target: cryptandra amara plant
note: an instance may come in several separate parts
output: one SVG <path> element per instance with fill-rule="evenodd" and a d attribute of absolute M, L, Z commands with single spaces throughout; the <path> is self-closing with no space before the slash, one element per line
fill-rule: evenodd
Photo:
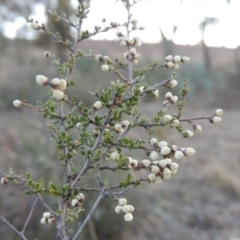
<path fill-rule="evenodd" d="M 33 180 L 29 172 L 25 177 L 15 174 L 11 169 L 1 180 L 2 185 L 12 181 L 19 185 L 27 195 L 35 195 L 36 199 L 22 230 L 18 230 L 1 214 L 2 221 L 23 239 L 28 239 L 25 235 L 25 230 L 31 218 L 36 203 L 40 202 L 46 210 L 40 220 L 41 224 L 55 224 L 57 231 L 57 239 L 66 240 L 74 240 L 78 239 L 84 228 L 101 201 L 105 198 L 111 198 L 117 201 L 115 208 L 115 213 L 122 213 L 125 221 L 132 221 L 134 208 L 125 198 L 121 197 L 124 193 L 141 184 L 158 184 L 174 176 L 177 172 L 179 165 L 173 161 L 196 154 L 192 147 L 184 148 L 169 144 L 165 141 L 160 141 L 153 136 L 155 127 L 169 127 L 178 131 L 185 138 L 193 137 L 194 131 L 202 131 L 202 127 L 194 122 L 198 120 L 209 120 L 211 124 L 221 122 L 222 109 L 218 109 L 210 116 L 187 118 L 182 117 L 186 96 L 189 91 L 187 80 L 184 80 L 184 88 L 180 91 L 179 96 L 173 96 L 171 89 L 177 86 L 177 79 L 173 73 L 170 78 L 150 86 L 142 86 L 141 82 L 149 71 L 158 70 L 159 68 L 178 69 L 181 64 L 189 63 L 189 57 L 183 56 L 167 56 L 162 64 L 153 62 L 144 67 L 136 67 L 140 56 L 136 49 L 142 46 L 142 42 L 134 33 L 145 28 L 138 25 L 138 21 L 132 17 L 131 8 L 138 0 L 120 0 L 127 11 L 127 21 L 123 23 L 111 22 L 108 27 L 103 28 L 96 26 L 92 32 L 82 30 L 82 25 L 89 12 L 90 6 L 90 0 L 78 0 L 78 6 L 75 12 L 79 22 L 75 24 L 63 15 L 52 13 L 58 20 L 68 24 L 75 30 L 75 43 L 62 39 L 59 33 L 52 33 L 44 24 L 40 24 L 32 19 L 27 19 L 32 29 L 38 31 L 44 31 L 56 44 L 60 44 L 68 49 L 69 57 L 67 61 L 62 63 L 58 60 L 48 51 L 44 52 L 45 57 L 52 58 L 60 73 L 63 77 L 50 80 L 43 75 L 36 75 L 36 82 L 43 87 L 50 88 L 50 99 L 44 103 L 38 102 L 36 106 L 20 100 L 12 101 L 15 107 L 25 106 L 40 112 L 44 118 L 49 119 L 50 139 L 55 141 L 59 154 L 59 163 L 62 164 L 65 178 L 64 184 L 50 182 L 46 184 L 43 178 L 37 181 Z M 92 107 L 88 108 L 81 102 L 77 102 L 77 96 L 67 96 L 67 89 L 75 84 L 72 74 L 77 60 L 85 58 L 90 58 L 100 64 L 102 72 L 113 72 L 119 80 L 113 80 L 107 90 L 91 93 L 96 100 Z M 101 32 L 105 32 L 112 29 L 117 30 L 116 34 L 120 41 L 120 45 L 125 48 L 124 61 L 117 59 L 113 62 L 109 56 L 96 55 L 88 51 L 83 51 L 78 48 L 82 41 Z M 147 97 L 154 99 L 159 97 L 159 87 L 164 87 L 166 91 L 162 109 L 158 110 L 153 118 L 149 119 L 140 112 L 139 107 L 142 99 Z M 90 210 L 83 221 L 75 231 L 69 231 L 67 225 L 69 220 L 78 220 L 78 216 L 84 211 L 84 201 L 88 201 L 88 194 L 92 191 L 97 192 L 98 196 Z M 100 172 L 110 171 L 113 175 L 117 171 L 127 172 L 127 176 L 117 184 L 102 180 Z M 146 132 L 149 140 L 145 141 L 131 138 L 130 132 L 137 128 L 143 128 Z M 98 186 L 87 186 L 81 182 L 84 175 L 91 173 L 96 175 Z M 51 209 L 44 199 L 44 195 L 51 195 L 59 205 L 57 209 Z M 136 160 L 129 155 L 132 149 L 141 151 L 146 155 L 146 159 Z M 176 104 L 177 110 L 173 116 L 167 114 L 168 108 Z M 140 178 L 132 171 L 144 171 L 146 177 Z M 184 128 L 186 122 L 193 131 Z M 66 105 L 72 110 L 66 113 Z"/>

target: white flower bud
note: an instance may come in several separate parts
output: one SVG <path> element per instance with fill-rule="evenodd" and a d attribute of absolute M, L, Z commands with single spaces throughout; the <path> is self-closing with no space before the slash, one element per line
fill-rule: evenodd
<path fill-rule="evenodd" d="M 120 45 L 124 47 L 127 45 L 126 40 L 125 42 L 124 40 L 120 42 Z"/>
<path fill-rule="evenodd" d="M 174 79 L 169 82 L 169 87 L 172 88 L 173 88 L 177 86 L 177 81 Z"/>
<path fill-rule="evenodd" d="M 184 136 L 187 137 L 191 137 L 195 134 L 191 131 L 189 130 L 185 130 L 187 131 L 184 131 Z"/>
<path fill-rule="evenodd" d="M 172 152 L 173 151 L 177 151 L 177 149 L 178 149 L 176 145 L 171 145 Z"/>
<path fill-rule="evenodd" d="M 177 56 L 174 56 L 173 61 L 175 63 L 179 63 L 181 61 L 181 57 L 179 55 L 175 55 Z"/>
<path fill-rule="evenodd" d="M 115 208 L 115 212 L 118 214 L 122 212 L 122 206 L 121 205 L 117 205 Z"/>
<path fill-rule="evenodd" d="M 133 25 L 136 25 L 138 21 L 137 19 L 132 19 L 131 21 Z"/>
<path fill-rule="evenodd" d="M 110 70 L 110 69 L 109 65 L 105 64 L 104 63 L 101 67 L 101 70 L 104 72 L 106 72 Z"/>
<path fill-rule="evenodd" d="M 174 170 L 171 170 L 171 175 L 175 175 L 177 173 L 178 169 Z"/>
<path fill-rule="evenodd" d="M 186 56 L 184 56 L 181 58 L 181 62 L 184 63 L 188 63 L 190 60 L 190 58 Z"/>
<path fill-rule="evenodd" d="M 163 179 L 166 179 L 164 180 L 169 179 L 171 178 L 171 174 L 167 175 L 166 173 L 164 176 L 163 174 Z"/>
<path fill-rule="evenodd" d="M 157 160 L 159 157 L 159 153 L 155 151 L 151 151 L 150 155 L 148 156 L 153 160 Z"/>
<path fill-rule="evenodd" d="M 154 182 L 156 179 L 156 175 L 152 173 L 148 175 L 148 178 L 150 182 Z"/>
<path fill-rule="evenodd" d="M 153 165 L 152 167 L 151 165 L 151 173 L 155 174 L 159 172 L 159 170 L 160 170 L 158 166 Z"/>
<path fill-rule="evenodd" d="M 137 53 L 135 48 L 131 47 L 133 48 L 130 48 L 130 53 L 134 55 L 135 54 Z"/>
<path fill-rule="evenodd" d="M 174 154 L 174 158 L 178 160 L 179 159 L 183 158 L 184 156 L 183 152 L 181 151 L 176 151 Z"/>
<path fill-rule="evenodd" d="M 142 43 L 142 42 L 139 38 L 136 42 L 136 46 L 139 47 L 141 47 Z"/>
<path fill-rule="evenodd" d="M 98 109 L 102 108 L 102 102 L 100 101 L 98 101 L 94 103 L 93 107 L 98 110 Z"/>
<path fill-rule="evenodd" d="M 138 60 L 137 59 L 133 59 L 133 61 L 132 61 L 134 64 L 138 64 Z"/>
<path fill-rule="evenodd" d="M 133 46 L 135 42 L 134 39 L 129 39 L 128 44 L 129 42 L 129 45 Z"/>
<path fill-rule="evenodd" d="M 164 122 L 168 123 L 169 122 L 173 119 L 172 118 L 170 115 L 164 115 L 164 119 L 163 117 Z"/>
<path fill-rule="evenodd" d="M 169 144 L 165 141 L 160 141 L 158 144 L 159 148 L 161 148 L 168 145 Z"/>
<path fill-rule="evenodd" d="M 117 22 L 112 22 L 109 24 L 113 27 L 116 27 L 120 24 Z"/>
<path fill-rule="evenodd" d="M 118 132 L 121 130 L 122 130 L 122 125 L 120 124 L 115 124 L 114 129 L 117 133 Z"/>
<path fill-rule="evenodd" d="M 174 65 L 173 63 L 173 69 L 179 69 L 179 64 L 175 63 Z"/>
<path fill-rule="evenodd" d="M 151 163 L 154 165 L 158 165 L 158 162 L 160 161 L 156 160 Z"/>
<path fill-rule="evenodd" d="M 59 90 L 63 91 L 66 90 L 67 86 L 67 83 L 65 79 L 60 79 L 59 82 L 59 88 L 58 86 Z"/>
<path fill-rule="evenodd" d="M 174 67 L 174 63 L 169 61 L 170 62 L 166 62 L 165 64 L 166 68 L 170 69 Z"/>
<path fill-rule="evenodd" d="M 122 127 L 125 128 L 129 126 L 130 122 L 126 120 L 125 120 L 123 121 L 122 122 Z"/>
<path fill-rule="evenodd" d="M 173 60 L 173 59 L 172 55 L 168 55 L 167 57 L 166 55 L 165 61 L 168 61 L 166 62 L 171 61 Z"/>
<path fill-rule="evenodd" d="M 142 166 L 147 167 L 149 167 L 151 163 L 151 161 L 147 159 L 145 159 L 141 161 Z"/>
<path fill-rule="evenodd" d="M 119 153 L 115 151 L 111 153 L 110 158 L 113 160 L 118 160 L 119 158 Z"/>
<path fill-rule="evenodd" d="M 74 208 L 75 207 L 79 205 L 79 203 L 78 199 L 72 199 L 71 204 Z"/>
<path fill-rule="evenodd" d="M 106 63 L 111 63 L 111 60 L 109 56 L 104 56 L 103 59 Z"/>
<path fill-rule="evenodd" d="M 118 37 L 122 37 L 123 36 L 122 32 L 118 31 L 117 30 L 116 34 Z"/>
<path fill-rule="evenodd" d="M 43 214 L 43 218 L 49 218 L 51 215 L 51 213 L 49 212 L 44 212 Z"/>
<path fill-rule="evenodd" d="M 83 5 L 84 9 L 88 9 L 90 6 L 90 2 L 83 2 Z"/>
<path fill-rule="evenodd" d="M 122 205 L 122 211 L 123 213 L 127 213 L 131 210 L 130 209 L 128 205 L 124 205 L 123 207 Z"/>
<path fill-rule="evenodd" d="M 47 219 L 45 218 L 41 218 L 40 221 L 41 224 L 46 224 L 47 223 Z"/>
<path fill-rule="evenodd" d="M 175 119 L 173 121 L 172 119 L 171 125 L 174 127 L 178 127 L 180 124 L 179 120 Z"/>
<path fill-rule="evenodd" d="M 38 84 L 42 86 L 43 86 L 47 85 L 49 81 L 48 82 L 48 78 L 42 75 L 37 75 L 36 78 L 37 85 Z"/>
<path fill-rule="evenodd" d="M 154 183 L 158 184 L 162 183 L 162 178 L 160 177 L 156 177 L 156 181 L 155 179 Z"/>
<path fill-rule="evenodd" d="M 34 30 L 39 30 L 40 29 L 40 25 L 39 27 L 38 23 L 32 22 L 30 25 L 30 27 Z"/>
<path fill-rule="evenodd" d="M 202 132 L 202 127 L 199 125 L 194 125 L 193 128 L 195 131 Z"/>
<path fill-rule="evenodd" d="M 217 109 L 215 112 L 216 116 L 222 116 L 223 114 L 223 110 L 221 109 Z"/>
<path fill-rule="evenodd" d="M 141 94 L 143 92 L 144 88 L 143 86 L 139 88 Z"/>
<path fill-rule="evenodd" d="M 175 170 L 178 169 L 179 165 L 178 164 L 174 162 L 175 163 L 171 163 L 170 168 L 171 170 Z"/>
<path fill-rule="evenodd" d="M 133 217 L 131 213 L 127 213 L 124 215 L 124 219 L 127 223 L 128 222 L 132 221 Z"/>
<path fill-rule="evenodd" d="M 164 155 L 168 155 L 171 151 L 171 149 L 167 146 L 165 146 L 161 148 L 161 154 Z"/>
<path fill-rule="evenodd" d="M 54 219 L 56 218 L 52 217 L 48 219 L 48 223 L 53 224 L 57 221 Z"/>
<path fill-rule="evenodd" d="M 123 205 L 127 204 L 127 199 L 125 198 L 120 198 L 118 199 L 119 205 L 123 206 Z"/>
<path fill-rule="evenodd" d="M 212 123 L 218 123 L 222 121 L 221 117 L 215 116 L 212 118 Z"/>
<path fill-rule="evenodd" d="M 21 107 L 23 103 L 21 102 L 23 101 L 18 100 L 14 100 L 13 103 L 14 107 Z"/>
<path fill-rule="evenodd" d="M 173 103 L 176 103 L 178 100 L 178 96 L 173 96 L 171 99 L 172 104 Z"/>
<path fill-rule="evenodd" d="M 173 161 L 169 158 L 167 158 L 164 160 L 168 163 L 166 164 L 169 164 Z"/>
<path fill-rule="evenodd" d="M 191 148 L 186 148 L 184 152 L 186 156 L 192 156 L 196 153 L 195 149 Z"/>
<path fill-rule="evenodd" d="M 168 164 L 166 160 L 159 160 L 158 165 L 162 168 L 166 167 L 167 163 Z"/>
<path fill-rule="evenodd" d="M 154 97 L 157 98 L 159 97 L 159 90 L 157 88 L 154 92 L 153 90 Z"/>
<path fill-rule="evenodd" d="M 171 170 L 167 168 L 164 168 L 162 173 L 164 174 L 162 175 L 171 175 Z"/>
<path fill-rule="evenodd" d="M 54 78 L 53 80 L 52 78 L 51 84 L 58 87 L 60 85 L 60 81 L 59 78 Z"/>
<path fill-rule="evenodd" d="M 85 198 L 84 194 L 83 193 L 79 193 L 76 197 L 77 197 L 78 201 L 80 201 L 80 202 L 84 200 Z"/>
<path fill-rule="evenodd" d="M 171 99 L 172 97 L 172 93 L 171 92 L 167 92 L 165 95 L 166 100 L 167 99 Z"/>
<path fill-rule="evenodd" d="M 150 144 L 153 146 L 159 141 L 155 138 L 151 138 L 150 140 Z"/>
<path fill-rule="evenodd" d="M 52 54 L 48 51 L 45 51 L 44 54 L 45 57 L 50 57 L 51 55 Z"/>
<path fill-rule="evenodd" d="M 133 206 L 132 205 L 128 205 L 129 209 L 130 214 L 131 213 L 135 210 Z"/>
<path fill-rule="evenodd" d="M 101 54 L 99 54 L 95 56 L 95 60 L 98 62 L 100 62 L 104 59 L 103 58 Z"/>
<path fill-rule="evenodd" d="M 8 184 L 9 180 L 5 177 L 4 177 L 2 178 L 1 179 L 1 184 L 5 185 Z"/>
<path fill-rule="evenodd" d="M 53 92 L 52 97 L 53 95 L 53 98 L 57 99 L 55 100 L 60 100 L 64 98 L 64 93 L 58 89 L 54 89 Z"/>
<path fill-rule="evenodd" d="M 137 167 L 138 165 L 138 161 L 136 160 L 132 160 L 132 162 L 130 162 L 130 166 L 133 167 Z"/>

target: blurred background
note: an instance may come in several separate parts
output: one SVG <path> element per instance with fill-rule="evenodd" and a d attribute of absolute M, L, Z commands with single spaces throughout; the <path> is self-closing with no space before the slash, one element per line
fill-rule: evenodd
<path fill-rule="evenodd" d="M 159 185 L 149 185 L 141 186 L 126 194 L 129 203 L 135 206 L 134 219 L 131 223 L 124 222 L 122 216 L 114 213 L 114 202 L 107 200 L 102 202 L 84 232 L 83 239 L 101 240 L 105 239 L 122 240 L 128 239 L 177 240 L 240 240 L 240 158 L 239 149 L 240 133 L 239 120 L 240 61 L 239 0 L 211 0 L 205 1 L 195 0 L 143 0 L 133 11 L 133 16 L 139 20 L 139 26 L 144 25 L 147 31 L 135 32 L 143 39 L 144 44 L 138 51 L 141 55 L 139 67 L 151 61 L 163 62 L 166 55 L 190 56 L 190 63 L 182 65 L 176 71 L 179 81 L 175 94 L 183 87 L 183 78 L 188 79 L 191 91 L 187 98 L 185 117 L 192 117 L 212 114 L 217 107 L 224 110 L 223 122 L 217 125 L 212 125 L 208 122 L 198 122 L 203 128 L 203 133 L 195 133 L 193 140 L 182 139 L 177 132 L 166 129 L 156 129 L 155 137 L 183 147 L 194 147 L 198 153 L 193 157 L 184 159 L 178 162 L 180 166 L 177 175 Z M 35 75 L 42 74 L 50 77 L 62 77 L 57 71 L 51 60 L 44 57 L 43 53 L 47 50 L 62 60 L 66 59 L 68 53 L 59 45 L 53 45 L 44 33 L 31 31 L 23 16 L 29 16 L 45 24 L 54 32 L 60 31 L 64 39 L 73 39 L 74 31 L 56 21 L 46 11 L 52 7 L 60 14 L 64 12 L 72 19 L 77 1 L 54 0 L 12 1 L 2 0 L 0 4 L 0 158 L 1 163 L 0 176 L 11 167 L 18 174 L 24 174 L 29 170 L 36 180 L 43 176 L 48 180 L 61 181 L 61 167 L 58 161 L 58 154 L 54 145 L 49 139 L 46 123 L 37 112 L 26 109 L 14 109 L 11 102 L 16 99 L 26 100 L 34 104 L 39 100 L 44 101 L 48 98 L 47 91 L 36 84 Z M 112 80 L 117 80 L 117 76 L 110 73 L 102 73 L 99 64 L 86 59 L 78 62 L 74 74 L 76 85 L 68 90 L 68 95 L 75 94 L 89 107 L 95 100 L 88 92 L 106 88 Z M 0 207 L 5 217 L 20 230 L 23 225 L 35 198 L 24 196 L 19 188 L 12 183 L 6 186 L 0 185 Z M 124 22 L 126 14 L 120 2 L 112 0 L 91 0 L 92 10 L 84 28 L 92 28 L 96 25 L 102 25 L 101 18 L 106 18 L 106 25 L 111 21 Z M 80 43 L 80 49 L 92 49 L 93 54 L 106 54 L 113 59 L 117 57 L 123 60 L 124 48 L 120 47 L 119 41 L 115 36 L 115 31 Z M 27 231 L 28 239 L 55 239 L 55 227 L 51 225 L 40 225 L 39 221 L 44 210 L 39 203 L 36 208 Z M 165 91 L 161 90 L 160 98 L 153 101 L 143 100 L 141 107 L 146 116 L 152 116 L 162 105 Z M 146 75 L 144 84 L 154 84 L 170 77 L 172 70 L 161 69 Z M 4 239 L 19 239 L 14 233 L 1 223 L 0 232 Z M 84 207 L 89 208 L 94 200 L 94 194 L 90 196 Z M 143 152 L 133 156 L 140 160 L 146 157 Z M 138 132 L 133 132 L 132 137 L 145 138 Z M 51 207 L 57 207 L 53 200 L 46 198 Z M 90 184 L 96 180 L 89 179 Z"/>

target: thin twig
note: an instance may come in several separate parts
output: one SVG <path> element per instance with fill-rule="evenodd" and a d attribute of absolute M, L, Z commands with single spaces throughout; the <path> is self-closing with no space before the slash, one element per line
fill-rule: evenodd
<path fill-rule="evenodd" d="M 34 209 L 34 205 L 35 206 L 38 200 L 38 199 L 37 197 L 31 207 L 31 209 L 27 219 L 22 229 L 21 233 L 24 234 L 24 233 L 29 222 L 32 216 L 32 214 Z"/>
<path fill-rule="evenodd" d="M 105 191 L 102 189 L 101 189 L 98 197 L 93 206 L 87 215 L 87 216 L 81 225 L 76 233 L 72 239 L 73 240 L 77 240 L 79 235 L 82 233 L 83 229 L 89 220 L 96 209 L 100 202 L 105 196 Z"/>
<path fill-rule="evenodd" d="M 21 237 L 21 239 L 26 240 L 27 240 L 27 239 L 22 232 L 18 231 L 15 227 L 4 218 L 0 212 L 0 218 L 1 218 L 3 223 L 4 223 L 16 233 L 20 236 L 18 237 Z"/>

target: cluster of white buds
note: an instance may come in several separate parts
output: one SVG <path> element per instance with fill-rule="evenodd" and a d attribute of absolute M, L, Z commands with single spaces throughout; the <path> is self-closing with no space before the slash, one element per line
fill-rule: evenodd
<path fill-rule="evenodd" d="M 130 157 L 127 158 L 128 162 L 128 167 L 131 168 L 137 167 L 139 163 L 138 162 L 137 160 L 133 159 Z"/>
<path fill-rule="evenodd" d="M 131 61 L 136 64 L 138 63 L 138 60 L 140 56 L 139 52 L 138 54 L 136 50 L 134 47 L 131 47 L 129 50 L 129 52 L 126 52 L 125 51 L 124 56 L 126 59 Z"/>
<path fill-rule="evenodd" d="M 167 107 L 172 103 L 177 103 L 178 99 L 178 96 L 173 96 L 171 92 L 167 92 L 165 95 L 165 99 L 167 99 L 163 102 L 163 106 L 166 107 Z"/>
<path fill-rule="evenodd" d="M 221 115 L 222 117 L 223 113 L 223 110 L 221 109 L 217 109 L 215 112 L 215 113 L 212 119 L 210 119 L 210 122 L 213 123 L 218 123 L 222 121 Z"/>
<path fill-rule="evenodd" d="M 128 46 L 132 47 L 134 46 L 141 47 L 142 43 L 141 39 L 140 38 L 136 36 L 137 37 L 134 37 L 130 39 L 126 37 L 124 37 L 120 44 L 122 46 Z"/>
<path fill-rule="evenodd" d="M 5 185 L 8 184 L 9 180 L 5 177 L 4 177 L 2 178 L 1 179 L 1 184 Z"/>
<path fill-rule="evenodd" d="M 76 198 L 72 199 L 71 204 L 73 207 L 81 207 L 85 198 L 85 196 L 81 193 L 77 195 Z"/>
<path fill-rule="evenodd" d="M 96 101 L 93 106 L 94 110 L 98 110 L 102 108 L 103 106 L 102 102 L 100 101 Z"/>
<path fill-rule="evenodd" d="M 173 156 L 176 158 L 174 159 L 180 159 L 185 156 L 192 156 L 195 154 L 195 150 L 192 148 L 179 148 L 175 145 L 171 145 L 166 142 L 167 141 L 163 141 L 157 142 L 159 141 L 155 138 L 151 138 L 149 142 L 150 142 L 151 145 L 155 147 L 156 150 L 151 151 L 149 155 L 149 158 L 154 161 L 159 160 L 160 156 L 160 154 L 165 158 L 169 158 Z M 166 114 L 165 116 L 167 116 Z"/>
<path fill-rule="evenodd" d="M 56 100 L 60 100 L 64 98 L 64 91 L 65 91 L 67 87 L 67 83 L 65 79 L 63 79 L 55 78 L 50 81 L 49 80 L 46 76 L 41 75 L 37 75 L 36 78 L 37 85 L 38 84 L 42 86 L 50 85 L 53 89 L 52 95 Z"/>
<path fill-rule="evenodd" d="M 132 205 L 128 205 L 127 203 L 127 199 L 123 198 L 119 198 L 121 199 L 118 199 L 118 204 L 115 208 L 115 211 L 117 214 L 122 213 L 124 214 L 124 220 L 128 222 L 131 221 L 132 221 L 133 217 L 132 212 L 134 211 L 134 207 Z"/>
<path fill-rule="evenodd" d="M 177 55 L 173 57 L 172 55 L 168 55 L 165 59 L 165 61 L 164 65 L 166 68 L 173 69 L 177 69 L 179 68 L 179 64 L 180 62 L 184 63 L 188 63 L 190 60 L 190 58 L 186 56 L 180 57 L 182 56 Z"/>
<path fill-rule="evenodd" d="M 117 133 L 121 133 L 125 130 L 124 129 L 128 128 L 128 127 L 130 123 L 128 120 L 125 120 L 121 122 L 121 124 L 118 123 L 114 125 L 113 130 Z"/>
<path fill-rule="evenodd" d="M 56 222 L 56 221 L 53 215 L 49 212 L 44 212 L 42 218 L 40 219 L 40 223 L 43 224 L 51 223 L 52 224 Z"/>
<path fill-rule="evenodd" d="M 152 161 L 145 159 L 141 161 L 141 166 L 143 167 L 150 172 L 148 176 L 148 180 L 151 182 L 158 183 L 163 183 L 161 182 L 165 179 L 169 179 L 174 175 L 176 174 L 179 166 L 177 163 L 173 162 L 172 161 L 170 158 L 164 158 L 166 159 Z"/>

